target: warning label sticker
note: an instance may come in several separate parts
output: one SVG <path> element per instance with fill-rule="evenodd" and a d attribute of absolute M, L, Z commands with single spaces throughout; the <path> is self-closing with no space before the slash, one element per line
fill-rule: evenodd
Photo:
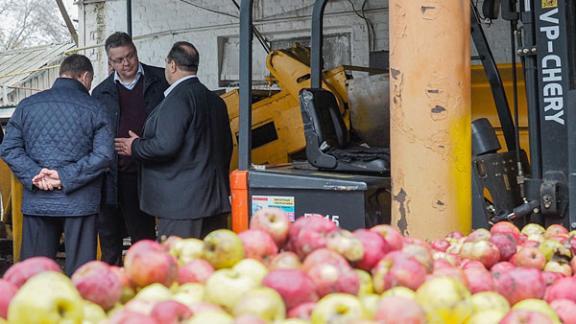
<path fill-rule="evenodd" d="M 554 8 L 558 7 L 557 0 L 542 0 L 542 8 Z"/>
<path fill-rule="evenodd" d="M 262 208 L 271 207 L 278 208 L 284 211 L 292 222 L 295 220 L 295 200 L 293 196 L 265 196 L 253 195 L 252 198 L 252 215 Z"/>

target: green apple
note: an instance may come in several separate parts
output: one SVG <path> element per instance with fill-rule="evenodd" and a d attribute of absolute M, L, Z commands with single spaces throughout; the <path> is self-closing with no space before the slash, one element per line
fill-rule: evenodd
<path fill-rule="evenodd" d="M 265 276 L 268 274 L 268 270 L 264 264 L 259 261 L 255 259 L 244 259 L 239 262 L 232 268 L 241 275 L 251 277 L 256 283 L 260 284 Z"/>
<path fill-rule="evenodd" d="M 571 260 L 572 256 L 570 249 L 566 247 L 561 243 L 557 241 L 549 239 L 545 239 L 547 240 L 542 241 L 538 248 L 544 255 L 547 261 L 551 261 L 555 257 L 561 257 Z"/>
<path fill-rule="evenodd" d="M 387 297 L 398 296 L 407 298 L 411 299 L 415 299 L 416 295 L 414 291 L 406 287 L 401 286 L 397 286 L 385 291 L 382 295 L 382 297 Z"/>
<path fill-rule="evenodd" d="M 205 292 L 205 288 L 203 285 L 196 283 L 189 283 L 181 286 L 177 288 L 172 298 L 172 299 L 181 303 L 189 307 L 195 304 L 204 300 Z"/>
<path fill-rule="evenodd" d="M 202 312 L 194 316 L 185 323 L 189 324 L 233 324 L 234 320 L 231 316 L 223 312 L 211 311 Z"/>
<path fill-rule="evenodd" d="M 362 304 L 369 317 L 369 318 L 373 318 L 377 311 L 381 298 L 379 295 L 372 293 L 373 294 L 368 294 L 360 295 L 359 297 Z"/>
<path fill-rule="evenodd" d="M 233 310 L 237 303 L 242 299 L 244 294 L 260 285 L 252 276 L 240 273 L 234 269 L 222 269 L 217 271 L 206 281 L 206 293 L 205 297 L 207 301 L 223 306 L 229 310 Z"/>
<path fill-rule="evenodd" d="M 84 315 L 84 302 L 69 278 L 63 274 L 56 272 L 45 272 L 36 275 L 27 281 L 19 290 L 10 303 L 8 313 L 8 321 L 11 323 L 43 323 L 47 324 L 56 323 L 81 323 Z"/>
<path fill-rule="evenodd" d="M 360 278 L 360 286 L 358 295 L 373 294 L 374 292 L 374 288 L 372 279 L 371 275 L 367 272 L 363 270 L 359 269 L 355 269 L 356 275 L 357 273 L 359 280 Z"/>
<path fill-rule="evenodd" d="M 497 310 L 484 310 L 473 314 L 468 320 L 465 324 L 499 324 L 502 319 L 507 314 Z"/>
<path fill-rule="evenodd" d="M 530 311 L 539 312 L 545 315 L 552 320 L 553 323 L 561 324 L 559 317 L 551 306 L 543 300 L 537 299 L 525 299 L 515 304 L 512 308 L 514 310 L 520 309 Z"/>
<path fill-rule="evenodd" d="M 180 265 L 186 264 L 195 259 L 201 258 L 203 253 L 204 243 L 203 241 L 198 239 L 192 238 L 182 239 L 175 242 L 170 248 L 170 254 L 176 257 Z"/>
<path fill-rule="evenodd" d="M 463 323 L 472 314 L 473 306 L 471 302 L 470 293 L 464 284 L 460 281 L 451 277 L 444 276 L 430 279 L 417 289 L 416 294 L 416 300 L 423 308 L 430 323 Z"/>
<path fill-rule="evenodd" d="M 225 229 L 220 229 L 210 233 L 204 238 L 203 253 L 203 258 L 209 262 L 215 269 L 230 268 L 244 258 L 244 249 L 242 241 L 235 232 Z"/>
<path fill-rule="evenodd" d="M 83 306 L 84 314 L 84 318 L 81 324 L 98 324 L 103 322 L 107 320 L 107 316 L 105 311 L 98 305 L 88 301 L 85 301 Z"/>
<path fill-rule="evenodd" d="M 135 300 L 150 301 L 157 302 L 169 300 L 172 298 L 172 292 L 168 288 L 163 285 L 159 283 L 155 283 L 145 287 L 138 292 L 134 298 Z"/>
<path fill-rule="evenodd" d="M 489 291 L 484 291 L 472 295 L 471 300 L 473 307 L 473 312 L 476 313 L 482 312 L 490 310 L 498 311 L 505 314 L 509 311 L 510 307 L 508 301 L 501 295 L 495 292 Z"/>
<path fill-rule="evenodd" d="M 282 320 L 285 318 L 286 310 L 284 303 L 280 294 L 273 289 L 266 287 L 257 288 L 247 292 L 237 304 L 234 308 L 234 315 L 237 317 L 244 315 L 254 315 L 266 321 L 273 322 L 278 320 Z"/>
<path fill-rule="evenodd" d="M 353 295 L 341 293 L 334 293 L 325 296 L 315 306 L 311 316 L 311 320 L 312 324 L 337 323 L 351 323 L 363 320 L 368 319 L 368 315 L 359 299 Z"/>

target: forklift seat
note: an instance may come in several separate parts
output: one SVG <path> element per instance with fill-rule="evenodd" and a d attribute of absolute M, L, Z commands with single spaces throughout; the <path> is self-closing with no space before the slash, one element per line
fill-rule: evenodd
<path fill-rule="evenodd" d="M 385 174 L 389 174 L 390 166 L 389 149 L 363 146 L 351 142 L 349 134 L 341 115 L 336 99 L 332 93 L 324 89 L 301 89 L 300 94 L 300 102 L 306 141 L 306 154 L 308 162 L 313 166 L 321 170 Z"/>

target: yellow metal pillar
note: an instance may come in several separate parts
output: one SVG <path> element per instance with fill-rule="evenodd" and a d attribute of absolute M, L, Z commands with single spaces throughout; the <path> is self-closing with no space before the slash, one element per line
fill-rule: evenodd
<path fill-rule="evenodd" d="M 421 238 L 432 239 L 441 237 L 451 231 L 469 232 L 471 225 L 471 130 L 470 3 L 462 0 L 389 0 L 390 21 L 391 133 L 392 181 L 393 198 L 392 211 L 392 225 L 397 226 L 403 234 Z"/>
<path fill-rule="evenodd" d="M 12 206 L 11 210 L 12 216 L 12 225 L 13 247 L 13 254 L 14 262 L 19 261 L 22 238 L 22 232 L 23 216 L 21 211 L 22 203 L 23 187 L 19 180 L 13 175 L 10 176 L 12 177 L 11 184 L 11 200 Z"/>

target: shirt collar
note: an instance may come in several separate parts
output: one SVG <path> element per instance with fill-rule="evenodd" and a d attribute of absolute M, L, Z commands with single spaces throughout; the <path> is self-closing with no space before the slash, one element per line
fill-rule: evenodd
<path fill-rule="evenodd" d="M 128 90 L 132 90 L 140 79 L 141 76 L 144 75 L 144 71 L 143 67 L 141 63 L 139 63 L 137 72 L 135 77 L 133 81 L 127 82 L 123 82 L 120 78 L 119 74 L 115 71 L 114 74 L 114 79 L 115 83 L 118 82 L 128 89 Z"/>
<path fill-rule="evenodd" d="M 164 96 L 167 97 L 172 91 L 176 86 L 185 81 L 189 79 L 196 78 L 198 77 L 195 75 L 190 75 L 180 79 L 175 82 L 168 88 L 164 91 Z"/>

